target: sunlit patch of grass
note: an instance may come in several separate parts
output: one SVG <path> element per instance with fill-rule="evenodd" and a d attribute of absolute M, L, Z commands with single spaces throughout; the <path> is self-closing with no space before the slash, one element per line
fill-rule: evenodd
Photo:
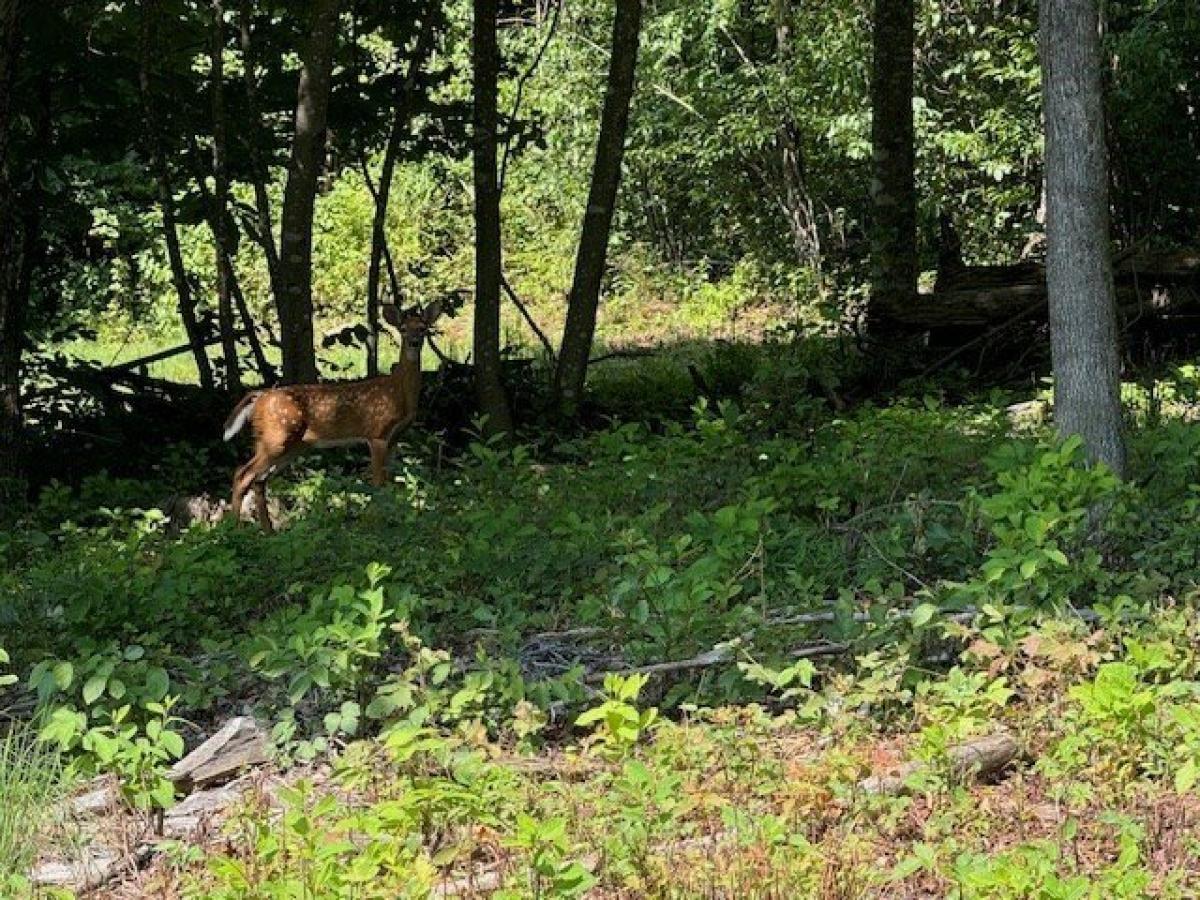
<path fill-rule="evenodd" d="M 26 872 L 36 858 L 38 836 L 49 815 L 53 800 L 63 792 L 62 775 L 58 755 L 46 744 L 38 742 L 32 726 L 15 725 L 0 733 L 0 886 L 11 876 Z"/>

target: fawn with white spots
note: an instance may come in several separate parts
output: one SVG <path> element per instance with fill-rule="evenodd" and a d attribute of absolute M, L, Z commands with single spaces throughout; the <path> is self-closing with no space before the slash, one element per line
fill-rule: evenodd
<path fill-rule="evenodd" d="M 249 421 L 254 438 L 254 454 L 250 461 L 238 468 L 234 475 L 230 515 L 237 519 L 246 492 L 253 489 L 257 517 L 264 530 L 273 530 L 266 502 L 266 480 L 307 448 L 363 443 L 370 449 L 372 480 L 377 487 L 386 484 L 388 457 L 397 436 L 416 418 L 421 385 L 420 357 L 425 337 L 441 313 L 440 304 L 434 303 L 422 311 L 418 307 L 402 314 L 394 304 L 383 307 L 383 318 L 402 333 L 402 358 L 389 374 L 350 383 L 298 385 L 249 392 L 232 411 L 224 426 L 224 440 L 232 440 Z"/>

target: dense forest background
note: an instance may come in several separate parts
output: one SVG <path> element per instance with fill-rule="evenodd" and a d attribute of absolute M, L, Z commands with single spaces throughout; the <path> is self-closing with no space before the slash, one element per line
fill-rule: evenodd
<path fill-rule="evenodd" d="M 11 176 L 23 250 L 13 284 L 25 312 L 6 317 L 7 372 L 15 372 L 17 346 L 26 349 L 27 418 L 34 427 L 62 400 L 42 380 L 59 351 L 111 366 L 179 343 L 213 340 L 203 358 L 180 356 L 152 371 L 178 380 L 235 386 L 276 376 L 282 307 L 289 304 L 287 248 L 280 248 L 288 169 L 295 148 L 296 76 L 311 28 L 306 8 L 246 3 L 234 8 L 164 2 L 25 9 L 25 42 L 12 83 Z M 645 10 L 618 204 L 602 291 L 601 338 L 622 346 L 694 334 L 748 335 L 781 325 L 808 334 L 863 334 L 872 222 L 871 6 L 867 3 L 771 3 L 654 3 Z M 470 4 L 390 6 L 363 2 L 345 10 L 332 42 L 328 125 L 312 222 L 311 316 L 325 373 L 360 374 L 378 332 L 370 297 L 411 302 L 473 298 Z M 926 292 L 966 267 L 1038 260 L 1044 248 L 1042 117 L 1035 3 L 918 3 L 912 49 L 917 263 Z M 504 287 L 502 344 L 515 356 L 554 352 L 566 312 L 611 52 L 612 7 L 533 4 L 500 9 L 499 158 Z M 1190 3 L 1119 2 L 1106 7 L 1105 117 L 1116 259 L 1191 244 L 1197 229 L 1197 15 Z M 471 357 L 469 301 L 438 346 L 453 359 Z M 950 328 L 939 333 L 951 350 L 976 336 Z M 887 343 L 864 354 L 866 365 L 886 367 Z M 1000 305 L 989 326 L 1021 311 Z"/>
<path fill-rule="evenodd" d="M 1195 0 L 264 0 L 0 0 L 0 896 L 46 898 L 713 898 L 1190 898 L 1200 893 L 1200 428 L 1200 9 Z"/>

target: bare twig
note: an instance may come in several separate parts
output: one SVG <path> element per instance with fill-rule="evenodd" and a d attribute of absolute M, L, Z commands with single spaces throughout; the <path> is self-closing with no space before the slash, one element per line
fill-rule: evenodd
<path fill-rule="evenodd" d="M 554 7 L 547 31 L 530 65 L 522 74 L 517 81 L 513 105 L 509 117 L 509 134 L 505 142 L 499 170 L 498 191 L 503 194 L 512 145 L 512 124 L 515 120 L 520 109 L 526 84 L 539 66 L 556 32 L 561 10 L 565 0 L 559 0 Z"/>
<path fill-rule="evenodd" d="M 548 357 L 552 364 L 556 361 L 556 354 L 550 341 L 534 319 L 523 302 L 518 296 L 505 275 L 501 273 L 501 285 L 510 300 L 514 304 L 543 346 Z"/>

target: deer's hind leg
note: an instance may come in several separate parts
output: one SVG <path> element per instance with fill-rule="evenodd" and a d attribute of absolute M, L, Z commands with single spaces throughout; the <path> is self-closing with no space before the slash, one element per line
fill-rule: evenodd
<path fill-rule="evenodd" d="M 274 533 L 274 527 L 270 515 L 267 503 L 266 482 L 266 475 L 253 481 L 253 487 L 256 516 L 260 525 L 265 532 Z"/>
<path fill-rule="evenodd" d="M 264 475 L 269 467 L 269 459 L 260 449 L 256 449 L 254 456 L 246 463 L 236 470 L 233 479 L 231 503 L 228 515 L 236 521 L 240 521 L 242 504 L 246 493 L 253 487 L 258 500 L 258 488 L 260 475 Z"/>
<path fill-rule="evenodd" d="M 301 448 L 298 443 L 293 442 L 277 449 L 260 446 L 251 460 L 235 473 L 232 502 L 233 506 L 231 514 L 240 518 L 241 505 L 247 492 L 252 490 L 255 498 L 255 515 L 262 528 L 269 533 L 274 531 L 267 505 L 266 483 L 268 479 L 283 468 L 300 452 Z"/>
<path fill-rule="evenodd" d="M 377 487 L 381 487 L 387 484 L 388 478 L 388 459 L 390 448 L 388 441 L 383 439 L 373 439 L 368 441 L 371 458 L 371 465 L 372 483 Z"/>

